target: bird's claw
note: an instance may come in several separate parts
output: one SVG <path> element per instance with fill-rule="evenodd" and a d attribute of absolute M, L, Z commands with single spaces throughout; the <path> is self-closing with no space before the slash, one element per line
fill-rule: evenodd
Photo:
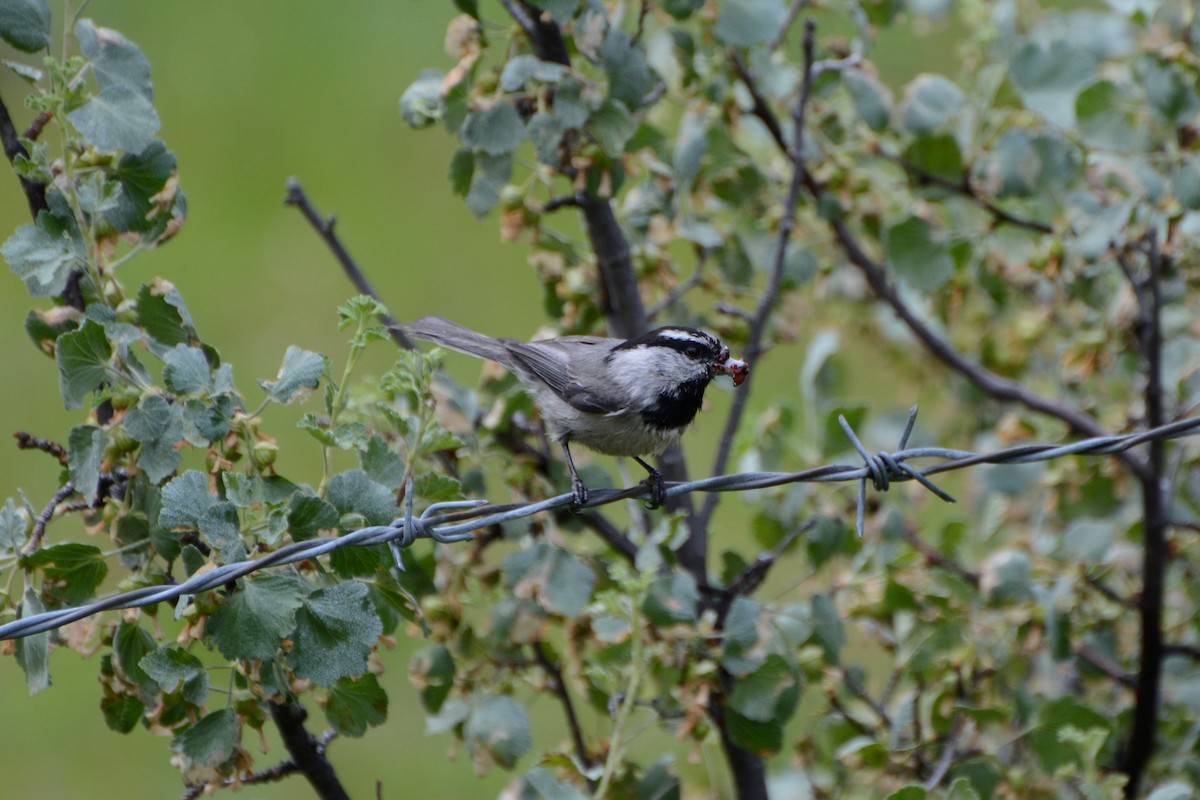
<path fill-rule="evenodd" d="M 647 509 L 653 510 L 662 506 L 665 500 L 665 488 L 662 476 L 658 471 L 651 471 L 643 482 L 647 487 L 649 494 Z"/>
<path fill-rule="evenodd" d="M 589 495 L 587 488 L 579 478 L 573 478 L 572 483 L 572 490 L 573 498 L 569 507 L 570 511 L 577 515 L 587 503 Z"/>

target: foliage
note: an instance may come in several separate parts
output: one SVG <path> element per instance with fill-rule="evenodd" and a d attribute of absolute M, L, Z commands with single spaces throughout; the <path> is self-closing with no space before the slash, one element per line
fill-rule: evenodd
<path fill-rule="evenodd" d="M 1194 9 L 1182 0 L 1123 2 L 1068 12 L 1032 2 L 848 3 L 815 11 L 779 0 L 642 4 L 505 0 L 502 10 L 460 1 L 445 41 L 453 66 L 422 72 L 399 100 L 403 120 L 457 137 L 449 185 L 479 217 L 497 210 L 503 239 L 526 239 L 548 313 L 568 332 L 633 325 L 620 287 L 623 268 L 660 319 L 708 327 L 765 361 L 823 311 L 843 332 L 812 334 L 796 398 L 771 398 L 725 442 L 715 465 L 797 470 L 844 454 L 837 414 L 887 441 L 894 422 L 877 408 L 879 384 L 893 374 L 930 378 L 942 423 L 919 435 L 974 448 L 1155 425 L 1194 408 L 1200 352 L 1191 307 L 1200 212 L 1200 54 Z M 186 781 L 197 787 L 252 770 L 243 729 L 283 723 L 278 707 L 313 699 L 336 731 L 358 737 L 387 717 L 379 644 L 400 633 L 430 640 L 408 665 L 431 730 L 463 741 L 477 770 L 514 769 L 520 796 L 680 797 L 682 771 L 661 751 L 632 747 L 647 723 L 698 749 L 715 742 L 741 798 L 765 797 L 767 764 L 777 786 L 798 796 L 925 798 L 1184 796 L 1200 774 L 1191 732 L 1197 711 L 1196 460 L 1191 448 L 1154 445 L 1125 459 L 979 471 L 953 512 L 899 492 L 873 513 L 863 542 L 850 537 L 851 494 L 780 487 L 713 518 L 714 501 L 619 522 L 588 514 L 504 527 L 467 546 L 412 549 L 402 573 L 384 547 L 339 550 L 327 560 L 245 577 L 179 605 L 182 633 L 164 640 L 153 607 L 98 626 L 104 717 L 113 730 L 167 733 Z M 121 588 L 154 586 L 295 542 L 390 522 L 409 484 L 421 505 L 479 494 L 536 499 L 565 485 L 529 421 L 533 409 L 509 379 L 466 390 L 437 377 L 437 357 L 406 353 L 377 381 L 355 378 L 361 354 L 387 337 L 377 300 L 358 297 L 338 310 L 351 341 L 339 376 L 325 355 L 289 347 L 278 374 L 244 395 L 215 347 L 201 338 L 177 289 L 160 279 L 127 292 L 117 268 L 172 238 L 187 216 L 174 157 L 158 139 L 149 65 L 137 46 L 85 19 L 73 26 L 78 53 L 13 67 L 30 79 L 41 124 L 59 133 L 56 148 L 34 133 L 9 158 L 34 192 L 34 221 L 13 232 L 0 251 L 34 297 L 52 299 L 25 324 L 32 341 L 55 360 L 64 405 L 88 412 L 59 448 L 64 488 L 44 513 L 11 499 L 0 513 L 1 621 L 90 600 L 118 562 Z M 893 85 L 870 61 L 880 35 L 912 21 L 962 30 L 944 71 Z M 265 421 L 277 405 L 319 403 L 300 423 L 322 449 L 316 489 L 280 474 Z M 48 48 L 51 20 L 41 1 L 0 2 L 0 37 L 23 53 Z M 13 648 L 33 693 L 47 688 L 52 644 L 94 650 L 87 636 L 36 634 Z M 68 501 L 113 547 L 42 541 L 48 519 Z M 525 708 L 540 693 L 562 708 L 570 741 L 546 741 Z M 210 664 L 223 659 L 235 668 L 229 695 L 210 692 Z M 850 400 L 863 373 L 873 394 L 870 410 Z M 574 208 L 584 215 L 584 236 L 557 222 Z M 872 337 L 867 370 L 851 344 Z M 447 410 L 468 424 L 447 430 Z"/>

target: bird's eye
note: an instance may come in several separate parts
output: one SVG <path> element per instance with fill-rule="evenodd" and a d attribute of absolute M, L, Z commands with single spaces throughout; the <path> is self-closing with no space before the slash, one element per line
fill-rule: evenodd
<path fill-rule="evenodd" d="M 699 358 L 701 354 L 701 349 L 699 345 L 695 344 L 690 344 L 685 347 L 684 353 L 691 358 Z"/>

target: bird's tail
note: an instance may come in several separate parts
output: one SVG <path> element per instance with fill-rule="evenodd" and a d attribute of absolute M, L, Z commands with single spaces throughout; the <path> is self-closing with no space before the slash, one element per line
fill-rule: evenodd
<path fill-rule="evenodd" d="M 438 316 L 428 316 L 416 321 L 395 326 L 407 335 L 474 356 L 495 362 L 508 369 L 513 369 L 513 356 L 503 342 L 471 330 Z"/>

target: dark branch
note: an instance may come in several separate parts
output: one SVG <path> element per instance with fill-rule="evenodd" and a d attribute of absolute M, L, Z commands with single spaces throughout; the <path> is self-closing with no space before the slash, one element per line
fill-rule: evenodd
<path fill-rule="evenodd" d="M 65 448 L 60 444 L 51 440 L 40 438 L 23 431 L 17 431 L 12 434 L 17 441 L 18 450 L 36 450 L 47 453 L 57 459 L 60 465 L 64 467 L 69 467 L 69 458 Z"/>
<path fill-rule="evenodd" d="M 816 526 L 816 519 L 810 519 L 786 535 L 775 548 L 768 552 L 761 554 L 736 577 L 723 592 L 729 599 L 750 595 L 765 580 L 770 570 L 798 538 Z"/>
<path fill-rule="evenodd" d="M 534 654 L 538 663 L 553 681 L 552 688 L 563 707 L 576 756 L 582 766 L 586 769 L 591 767 L 593 763 L 582 734 L 582 729 L 573 702 L 559 668 L 548 655 L 543 644 L 539 642 L 533 645 Z M 594 790 L 593 781 L 589 779 L 589 788 Z"/>
<path fill-rule="evenodd" d="M 1109 435 L 1096 420 L 1074 407 L 1040 395 L 1017 382 L 1001 377 L 966 357 L 937 335 L 930 326 L 908 307 L 888 279 L 885 267 L 867 254 L 852 231 L 842 219 L 831 215 L 827 221 L 835 240 L 844 254 L 863 274 L 876 296 L 888 304 L 909 329 L 925 346 L 927 350 L 951 369 L 969 380 L 987 395 L 996 400 L 1014 402 L 1064 422 L 1075 432 L 1090 437 Z M 749 91 L 754 102 L 751 112 L 762 121 L 781 150 L 790 154 L 790 148 L 785 139 L 779 121 L 756 87 L 754 78 L 745 65 L 735 61 L 734 66 Z M 819 202 L 826 188 L 807 171 L 804 176 L 804 186 L 813 199 Z M 1143 461 L 1132 454 L 1125 454 L 1120 457 L 1137 476 L 1142 477 L 1147 469 Z"/>
<path fill-rule="evenodd" d="M 21 142 L 13 121 L 2 98 L 0 98 L 0 142 L 2 142 L 5 155 L 9 162 L 15 165 L 15 160 L 19 157 L 28 158 L 29 153 Z M 46 185 L 27 180 L 23 177 L 18 177 L 32 217 L 36 219 L 39 213 L 48 210 L 48 205 L 45 195 Z"/>
<path fill-rule="evenodd" d="M 298 702 L 282 703 L 268 702 L 270 711 L 284 744 L 296 766 L 296 771 L 302 772 L 318 796 L 324 800 L 349 800 L 349 796 L 339 779 L 332 765 L 326 756 L 326 741 L 313 738 L 303 725 L 308 713 Z"/>
<path fill-rule="evenodd" d="M 978 587 L 980 583 L 980 578 L 979 574 L 969 569 L 924 540 L 912 526 L 905 524 L 904 529 L 905 540 L 916 550 L 922 554 L 928 562 L 957 575 L 972 585 Z"/>
<path fill-rule="evenodd" d="M 755 375 L 759 373 L 756 361 L 763 350 L 763 342 L 768 319 L 778 300 L 781 289 L 787 254 L 795 224 L 800 193 L 807 176 L 803 146 L 803 133 L 807 108 L 811 94 L 813 69 L 815 61 L 815 22 L 806 20 L 804 41 L 804 72 L 800 94 L 793 111 L 793 147 L 788 154 L 792 164 L 792 175 L 785 201 L 784 212 L 780 221 L 773 261 L 762 295 L 754 313 L 744 351 L 744 357 L 753 367 L 744 384 L 735 395 L 719 443 L 712 470 L 713 476 L 725 473 L 732 450 L 733 440 L 744 415 Z M 711 494 L 705 498 L 698 516 L 698 524 L 703 530 L 707 528 L 719 500 L 719 495 Z"/>
<path fill-rule="evenodd" d="M 60 503 L 76 492 L 72 481 L 68 481 L 60 487 L 51 500 L 39 514 L 34 524 L 30 540 L 24 548 L 22 553 L 29 554 L 38 550 L 44 537 L 46 529 Z"/>
<path fill-rule="evenodd" d="M 272 767 L 243 776 L 227 778 L 220 783 L 218 787 L 234 789 L 244 785 L 256 785 L 277 782 L 299 770 L 297 763 L 292 758 L 279 763 Z M 208 783 L 203 783 L 191 787 L 181 795 L 181 800 L 194 800 L 214 788 L 214 784 Z M 318 742 L 318 746 L 324 751 L 332 739 L 336 737 L 336 732 L 331 730 L 322 735 Z"/>
<path fill-rule="evenodd" d="M 368 296 L 383 304 L 382 300 L 370 282 L 334 231 L 335 219 L 322 217 L 310 200 L 297 179 L 293 177 L 288 180 L 285 204 L 297 208 L 331 250 L 346 275 L 361 294 Z M 387 326 L 394 341 L 405 349 L 414 349 L 412 344 L 397 326 L 397 319 L 386 313 L 380 316 L 380 321 Z"/>
<path fill-rule="evenodd" d="M 964 170 L 961 180 L 956 181 L 926 170 L 899 155 L 889 153 L 884 156 L 901 165 L 915 180 L 920 185 L 934 186 L 971 200 L 985 210 L 1000 224 L 1007 224 L 1043 234 L 1053 234 L 1055 228 L 1051 225 L 1010 213 L 976 191 L 970 180 L 969 173 Z"/>
<path fill-rule="evenodd" d="M 1143 518 L 1143 582 L 1140 600 L 1140 656 L 1135 688 L 1136 694 L 1132 727 L 1124 748 L 1121 766 L 1129 778 L 1126 788 L 1126 798 L 1135 799 L 1156 746 L 1162 663 L 1164 655 L 1162 620 L 1166 571 L 1170 558 L 1167 538 L 1168 516 L 1165 483 L 1166 442 L 1151 440 L 1143 472 L 1139 474 L 1142 492 Z M 1143 394 L 1147 428 L 1161 425 L 1165 419 L 1163 373 L 1162 303 L 1161 285 L 1165 258 L 1159 251 L 1155 234 L 1150 234 L 1146 241 L 1147 278 L 1140 284 L 1135 278 L 1134 289 L 1138 294 L 1140 315 L 1138 330 L 1141 355 L 1145 363 L 1146 380 Z"/>
<path fill-rule="evenodd" d="M 1135 688 L 1136 682 L 1135 677 L 1124 671 L 1105 654 L 1091 646 L 1085 644 L 1078 647 L 1075 651 L 1075 655 L 1090 666 L 1115 681 L 1131 689 Z"/>

